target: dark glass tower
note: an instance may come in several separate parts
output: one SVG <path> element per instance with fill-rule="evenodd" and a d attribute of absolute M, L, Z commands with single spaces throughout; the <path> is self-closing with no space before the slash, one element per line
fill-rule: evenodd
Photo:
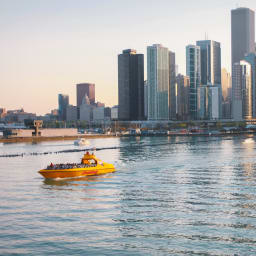
<path fill-rule="evenodd" d="M 118 102 L 119 106 L 118 111 L 118 120 L 145 120 L 144 113 L 144 54 L 136 54 L 136 50 L 128 49 L 129 50 L 124 50 L 122 54 L 118 55 Z"/>
<path fill-rule="evenodd" d="M 58 109 L 59 119 L 63 121 L 66 121 L 67 117 L 66 115 L 67 109 L 68 104 L 69 106 L 69 97 L 68 95 L 60 94 L 58 96 L 58 103 L 59 107 Z"/>
<path fill-rule="evenodd" d="M 235 63 L 239 63 L 241 59 L 242 60 L 244 59 L 245 55 L 251 53 L 255 51 L 255 15 L 254 11 L 249 9 L 250 8 L 238 8 L 231 11 L 231 39 L 232 61 L 232 68 L 234 64 Z"/>

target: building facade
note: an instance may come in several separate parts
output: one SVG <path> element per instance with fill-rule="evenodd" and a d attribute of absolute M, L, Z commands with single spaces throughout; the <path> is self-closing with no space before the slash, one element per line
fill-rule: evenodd
<path fill-rule="evenodd" d="M 231 12 L 231 46 L 232 64 L 232 68 L 235 63 L 239 63 L 240 61 L 244 59 L 245 55 L 251 53 L 255 51 L 255 15 L 254 11 L 249 9 L 250 8 L 236 8 L 238 9 L 233 9 Z"/>
<path fill-rule="evenodd" d="M 197 46 L 201 47 L 200 48 L 201 70 L 201 83 L 204 84 L 221 84 L 221 50 L 220 43 L 215 41 L 209 40 L 202 40 L 196 42 Z"/>
<path fill-rule="evenodd" d="M 67 95 L 62 94 L 58 94 L 58 112 L 59 120 L 66 121 L 67 117 L 66 115 L 67 111 L 67 108 L 69 104 L 69 96 Z"/>
<path fill-rule="evenodd" d="M 80 107 L 81 103 L 82 105 L 83 98 L 87 95 L 90 101 L 90 104 L 95 104 L 95 84 L 89 83 L 81 83 L 76 85 L 77 101 L 77 107 Z"/>
<path fill-rule="evenodd" d="M 252 82 L 252 114 L 253 118 L 256 118 L 256 52 L 254 53 L 250 53 L 245 56 L 244 60 L 251 64 L 251 71 L 252 79 L 251 84 Z"/>
<path fill-rule="evenodd" d="M 200 47 L 198 46 L 192 45 L 188 45 L 186 48 L 186 74 L 189 78 L 190 80 L 189 101 L 189 113 L 190 119 L 195 120 L 197 119 L 197 92 L 199 87 L 201 83 L 201 64 Z"/>
<path fill-rule="evenodd" d="M 118 102 L 119 106 L 118 111 L 118 119 L 123 120 L 144 120 L 144 54 L 137 54 L 135 50 L 129 49 L 123 51 L 123 53 L 118 55 Z"/>
<path fill-rule="evenodd" d="M 188 120 L 189 116 L 189 78 L 190 77 L 179 74 L 178 74 L 176 78 L 176 106 L 177 120 Z"/>
<path fill-rule="evenodd" d="M 175 53 L 170 51 L 169 54 L 169 109 L 169 119 L 172 120 L 176 120 L 176 66 L 175 57 Z"/>
<path fill-rule="evenodd" d="M 147 47 L 147 75 L 148 97 L 148 120 L 168 120 L 169 118 L 170 105 L 169 94 L 169 53 L 168 48 L 164 47 L 159 44 L 155 44 Z"/>
<path fill-rule="evenodd" d="M 232 116 L 234 120 L 236 120 L 251 119 L 253 111 L 252 112 L 253 107 L 252 100 L 252 74 L 251 67 L 250 63 L 247 62 L 243 60 L 238 63 L 233 64 L 232 77 Z"/>

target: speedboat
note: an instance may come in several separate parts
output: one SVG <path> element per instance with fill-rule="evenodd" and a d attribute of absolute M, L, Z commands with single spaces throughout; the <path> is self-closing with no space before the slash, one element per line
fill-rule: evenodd
<path fill-rule="evenodd" d="M 74 141 L 74 145 L 79 146 L 89 146 L 90 144 L 90 142 L 84 138 L 79 139 Z"/>
<path fill-rule="evenodd" d="M 83 157 L 81 161 L 81 163 L 77 163 L 55 164 L 51 164 L 47 166 L 48 167 L 39 171 L 39 172 L 44 178 L 48 179 L 69 178 L 88 176 L 99 175 L 115 172 L 115 168 L 113 164 L 109 164 L 101 161 L 100 159 L 96 158 L 94 154 L 90 154 L 88 151 Z"/>

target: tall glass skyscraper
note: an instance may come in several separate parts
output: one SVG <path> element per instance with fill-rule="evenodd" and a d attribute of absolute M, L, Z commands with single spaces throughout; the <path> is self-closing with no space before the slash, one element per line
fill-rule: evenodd
<path fill-rule="evenodd" d="M 215 41 L 209 40 L 201 40 L 196 42 L 196 46 L 200 46 L 201 64 L 201 83 L 205 85 L 210 84 L 214 85 L 219 84 L 221 84 L 221 50 L 220 43 Z"/>
<path fill-rule="evenodd" d="M 204 85 L 209 85 L 218 87 L 218 93 L 219 97 L 218 102 L 218 108 L 219 112 L 218 117 L 221 118 L 222 114 L 222 97 L 221 76 L 221 50 L 220 43 L 215 41 L 209 40 L 202 40 L 196 42 L 197 46 L 201 47 L 200 48 L 201 71 L 201 84 Z"/>
<path fill-rule="evenodd" d="M 249 9 L 250 8 L 238 8 L 231 11 L 231 41 L 232 61 L 232 65 L 233 67 L 234 63 L 239 63 L 241 59 L 242 60 L 244 59 L 245 55 L 255 51 L 255 15 L 254 11 Z"/>
<path fill-rule="evenodd" d="M 176 115 L 176 66 L 175 57 L 175 53 L 170 51 L 169 54 L 169 108 L 170 106 L 169 115 L 169 119 L 174 120 L 177 118 Z"/>
<path fill-rule="evenodd" d="M 252 117 L 252 77 L 251 64 L 243 60 L 238 63 L 233 64 L 232 79 L 233 82 L 232 87 L 232 93 L 233 97 L 232 106 L 233 119 L 238 120 L 247 119 L 251 119 Z"/>
<path fill-rule="evenodd" d="M 155 44 L 152 46 L 147 46 L 147 74 L 148 96 L 148 120 L 168 120 L 169 118 L 169 74 L 169 53 L 168 48 L 164 47 L 159 44 Z"/>
<path fill-rule="evenodd" d="M 118 55 L 118 101 L 119 105 L 118 112 L 118 119 L 123 120 L 144 120 L 145 115 L 144 114 L 144 54 L 137 54 L 136 50 L 128 49 L 123 51 L 123 53 Z"/>
<path fill-rule="evenodd" d="M 197 119 L 197 91 L 201 83 L 201 66 L 200 47 L 198 46 L 192 45 L 188 45 L 186 48 L 186 74 L 190 79 L 189 100 L 189 113 L 190 117 L 193 121 Z"/>
<path fill-rule="evenodd" d="M 67 119 L 67 108 L 69 104 L 69 96 L 67 95 L 62 94 L 58 94 L 58 105 L 59 105 L 58 109 L 59 119 L 63 121 L 66 121 Z"/>

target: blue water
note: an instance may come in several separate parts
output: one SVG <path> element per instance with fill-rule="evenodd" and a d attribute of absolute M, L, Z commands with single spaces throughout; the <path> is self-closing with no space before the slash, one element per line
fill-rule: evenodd
<path fill-rule="evenodd" d="M 237 136 L 221 138 L 210 137 L 142 138 L 126 138 L 96 139 L 90 140 L 92 147 L 121 147 L 117 149 L 97 151 L 96 154 L 99 158 L 116 166 L 117 172 L 99 177 L 82 178 L 70 180 L 46 181 L 38 174 L 39 170 L 51 162 L 55 163 L 80 161 L 81 153 L 50 154 L 33 156 L 28 154 L 38 152 L 53 152 L 76 148 L 71 141 L 55 142 L 47 142 L 36 144 L 0 144 L 0 155 L 26 153 L 25 157 L 9 158 L 0 158 L 0 255 L 236 255 L 256 255 L 256 138 Z"/>

